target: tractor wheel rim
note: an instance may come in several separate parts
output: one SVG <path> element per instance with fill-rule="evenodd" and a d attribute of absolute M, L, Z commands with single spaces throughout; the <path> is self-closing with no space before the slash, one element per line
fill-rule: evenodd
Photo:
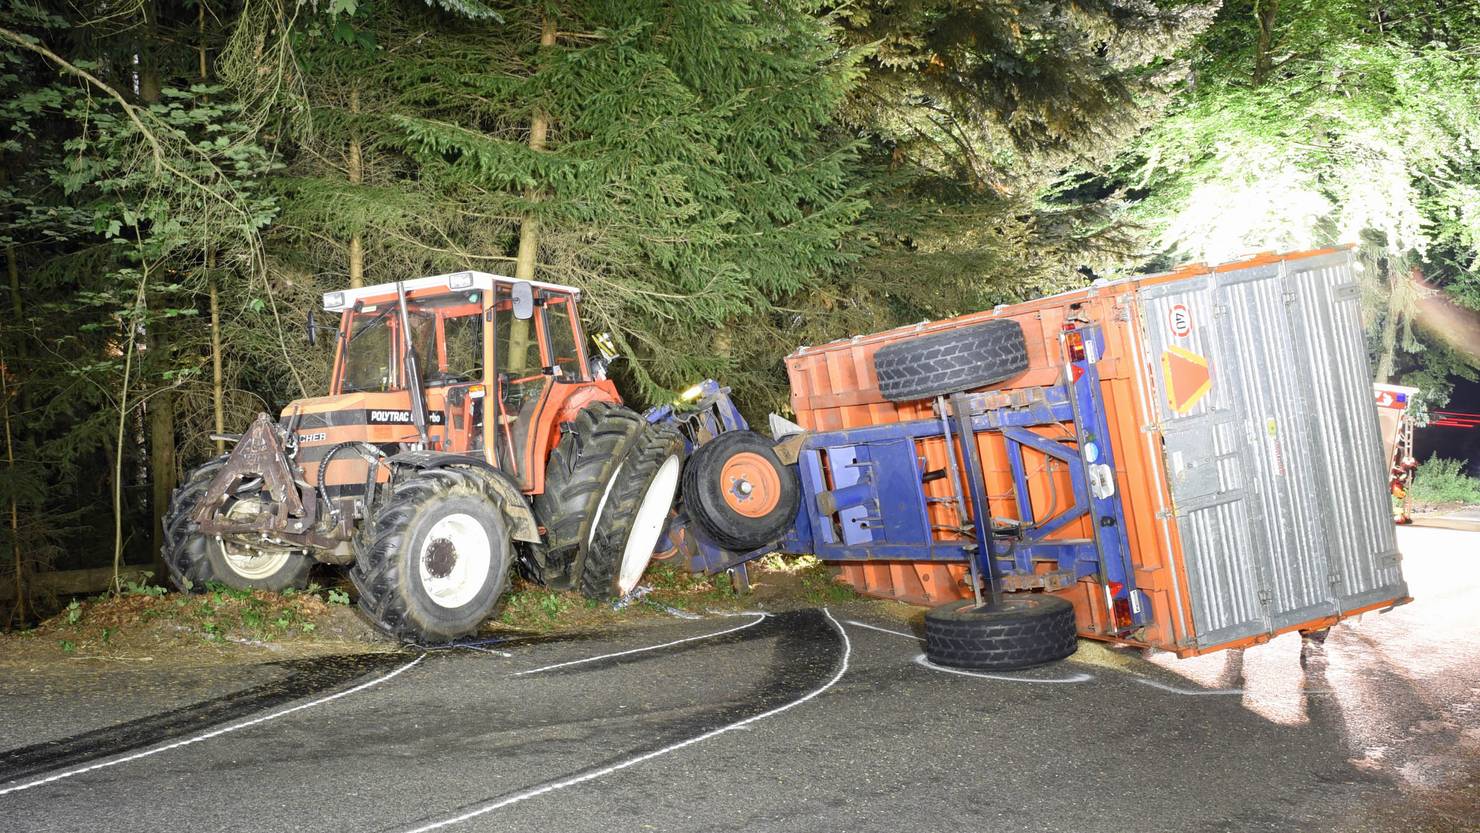
<path fill-rule="evenodd" d="M 295 553 L 288 550 L 259 550 L 250 545 L 222 538 L 217 538 L 225 564 L 236 576 L 248 581 L 260 581 L 270 578 L 281 570 Z M 234 502 L 225 514 L 228 519 L 241 520 L 256 517 L 261 511 L 259 498 L 246 498 Z"/>
<path fill-rule="evenodd" d="M 622 471 L 623 464 L 619 463 L 608 480 L 590 518 L 590 525 L 586 543 L 589 548 L 594 539 L 606 505 Z"/>
<path fill-rule="evenodd" d="M 781 496 L 781 479 L 774 466 L 762 455 L 752 452 L 741 452 L 729 458 L 722 467 L 719 475 L 722 495 L 727 506 L 736 513 L 749 518 L 763 518 L 778 507 Z"/>
<path fill-rule="evenodd" d="M 473 600 L 484 587 L 492 565 L 492 549 L 489 537 L 482 524 L 471 516 L 463 513 L 453 513 L 440 518 L 424 536 L 418 557 L 418 567 L 422 586 L 431 600 L 440 607 L 452 609 L 460 607 Z"/>
<path fill-rule="evenodd" d="M 240 578 L 248 580 L 261 580 L 269 578 L 279 572 L 293 554 L 289 552 L 257 552 L 243 553 L 236 550 L 236 545 L 223 541 L 221 545 L 226 565 Z"/>
<path fill-rule="evenodd" d="M 617 579 L 618 589 L 622 595 L 629 593 L 636 587 L 652 558 L 664 525 L 669 516 L 677 489 L 682 465 L 678 454 L 666 458 L 648 485 L 635 516 L 625 545 Z"/>

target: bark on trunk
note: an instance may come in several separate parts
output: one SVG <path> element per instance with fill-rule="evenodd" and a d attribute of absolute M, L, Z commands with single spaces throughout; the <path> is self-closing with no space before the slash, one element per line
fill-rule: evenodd
<path fill-rule="evenodd" d="M 538 253 L 539 237 L 538 219 L 531 215 L 526 215 L 521 224 L 515 271 L 515 279 L 527 281 L 534 280 Z M 525 370 L 521 365 L 516 367 L 515 363 L 522 365 L 527 354 L 531 330 L 529 320 L 515 320 L 511 325 L 509 355 L 511 372 Z M 538 109 L 532 118 L 528 145 L 532 151 L 542 151 L 546 145 L 550 118 L 546 112 Z M 542 49 L 554 45 L 556 38 L 556 27 L 554 17 L 547 16 L 542 19 L 540 43 Z M 532 203 L 540 196 L 537 188 L 531 188 L 525 191 L 525 198 Z"/>
<path fill-rule="evenodd" d="M 357 232 L 349 239 L 348 250 L 348 262 L 349 284 L 353 289 L 364 286 L 364 256 L 362 236 Z M 351 140 L 348 148 L 346 164 L 349 183 L 357 185 L 363 182 L 363 171 L 362 150 L 358 132 L 352 132 Z M 352 88 L 350 95 L 350 111 L 357 114 L 360 110 L 358 88 Z"/>

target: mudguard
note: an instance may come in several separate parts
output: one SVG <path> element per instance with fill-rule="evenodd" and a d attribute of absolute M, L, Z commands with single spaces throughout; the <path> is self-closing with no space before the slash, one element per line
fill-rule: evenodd
<path fill-rule="evenodd" d="M 541 543 L 538 526 L 531 508 L 517 485 L 509 476 L 480 457 L 454 453 L 420 450 L 400 452 L 386 459 L 386 463 L 392 466 L 419 469 L 450 467 L 461 467 L 480 470 L 489 476 L 489 482 L 500 499 L 501 506 L 511 526 L 511 537 L 515 540 L 530 543 Z"/>

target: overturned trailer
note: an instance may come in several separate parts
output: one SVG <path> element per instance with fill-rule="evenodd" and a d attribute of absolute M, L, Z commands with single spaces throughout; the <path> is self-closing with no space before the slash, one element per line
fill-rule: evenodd
<path fill-rule="evenodd" d="M 773 441 L 712 440 L 746 426 L 713 385 L 686 426 L 696 451 L 686 467 L 683 498 L 669 538 L 694 569 L 718 572 L 775 549 L 815 555 L 839 567 L 842 578 L 864 594 L 938 607 L 926 618 L 927 647 L 935 660 L 978 667 L 1019 667 L 1071 653 L 1074 635 L 1192 655 L 1265 641 L 1282 632 L 1319 630 L 1348 617 L 1408 602 L 1389 506 L 1387 468 L 1372 398 L 1352 251 L 1342 248 L 1250 259 L 1097 285 L 1038 300 L 801 349 L 787 358 L 795 423 L 773 419 Z"/>

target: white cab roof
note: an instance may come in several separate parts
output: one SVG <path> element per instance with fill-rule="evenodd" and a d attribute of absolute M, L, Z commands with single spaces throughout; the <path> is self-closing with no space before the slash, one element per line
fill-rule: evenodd
<path fill-rule="evenodd" d="M 415 278 L 399 282 L 406 292 L 437 288 L 450 288 L 454 278 L 458 278 L 458 289 L 492 290 L 496 284 L 510 285 L 520 282 L 513 278 L 479 271 L 464 271 L 433 276 Z M 323 306 L 326 311 L 340 311 L 353 308 L 358 301 L 397 293 L 397 282 L 389 282 L 370 286 L 323 293 Z M 579 296 L 580 290 L 574 287 L 538 281 L 527 281 L 533 288 Z"/>

